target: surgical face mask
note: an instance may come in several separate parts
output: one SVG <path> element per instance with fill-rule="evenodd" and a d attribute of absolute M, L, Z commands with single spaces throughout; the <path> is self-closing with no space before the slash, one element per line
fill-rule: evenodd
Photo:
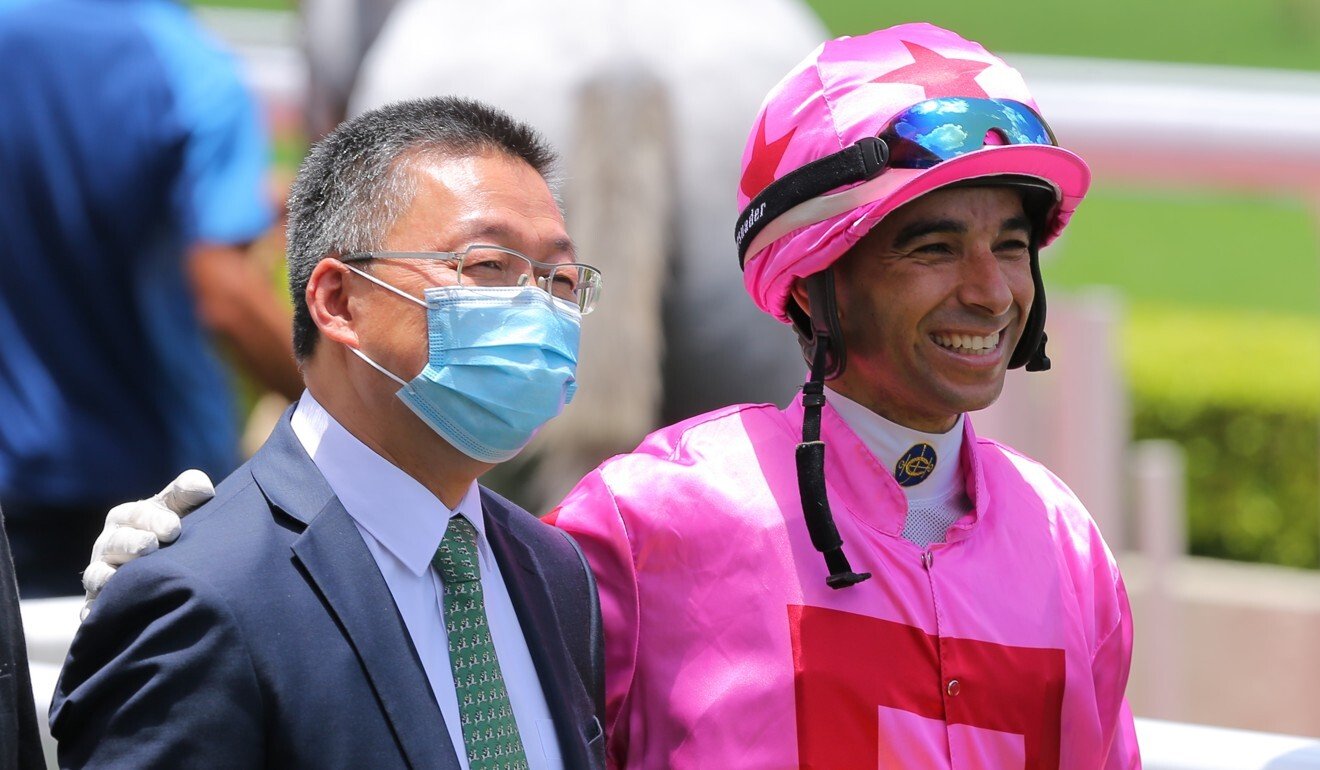
<path fill-rule="evenodd" d="M 357 348 L 349 348 L 358 357 L 402 386 L 396 395 L 434 431 L 466 455 L 483 462 L 496 463 L 511 459 L 527 444 L 542 425 L 559 414 L 575 393 L 581 314 L 573 304 L 555 299 L 534 285 L 503 287 L 450 286 L 426 288 L 424 302 L 350 265 L 351 271 L 427 309 L 428 364 L 409 382 L 386 370 Z"/>

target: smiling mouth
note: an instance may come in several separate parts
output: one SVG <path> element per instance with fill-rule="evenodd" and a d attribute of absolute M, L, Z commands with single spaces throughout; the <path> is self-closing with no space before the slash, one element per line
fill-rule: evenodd
<path fill-rule="evenodd" d="M 998 347 L 1002 335 L 998 332 L 983 336 L 960 334 L 933 334 L 929 337 L 939 346 L 955 353 L 966 355 L 984 355 L 994 352 Z"/>

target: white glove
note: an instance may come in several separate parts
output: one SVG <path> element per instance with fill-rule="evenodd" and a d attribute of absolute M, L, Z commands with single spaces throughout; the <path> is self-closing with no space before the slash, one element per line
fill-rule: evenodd
<path fill-rule="evenodd" d="M 108 512 L 104 529 L 93 546 L 90 563 L 82 578 L 87 597 L 80 617 L 85 619 L 96 597 L 120 566 L 176 540 L 181 530 L 181 517 L 194 510 L 214 496 L 214 488 L 208 476 L 200 470 L 190 469 L 182 473 L 159 493 L 151 498 L 117 505 Z"/>

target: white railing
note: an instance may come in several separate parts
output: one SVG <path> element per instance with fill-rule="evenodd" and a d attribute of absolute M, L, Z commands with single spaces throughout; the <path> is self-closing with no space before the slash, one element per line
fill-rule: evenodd
<path fill-rule="evenodd" d="M 50 735 L 47 716 L 61 667 L 80 623 L 79 616 L 83 601 L 80 597 L 28 600 L 20 602 L 39 726 L 48 768 L 57 768 L 55 744 Z"/>
<path fill-rule="evenodd" d="M 1282 70 L 1013 55 L 1008 59 L 1019 67 L 1062 142 L 1086 158 L 1097 178 L 1161 186 L 1192 185 L 1231 190 L 1253 189 L 1320 199 L 1320 73 Z"/>
<path fill-rule="evenodd" d="M 1137 719 L 1137 731 L 1145 770 L 1320 770 L 1320 740 L 1315 739 L 1146 719 Z"/>

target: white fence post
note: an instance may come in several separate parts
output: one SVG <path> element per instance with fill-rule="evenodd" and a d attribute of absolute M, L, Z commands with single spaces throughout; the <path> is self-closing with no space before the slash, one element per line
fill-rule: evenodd
<path fill-rule="evenodd" d="M 1130 456 L 1130 473 L 1140 550 L 1145 558 L 1147 589 L 1143 605 L 1147 622 L 1141 625 L 1142 643 L 1134 676 L 1141 676 L 1146 710 L 1150 713 L 1166 717 L 1185 713 L 1181 647 L 1183 640 L 1180 604 L 1173 595 L 1173 570 L 1186 552 L 1185 458 L 1181 446 L 1169 440 L 1147 440 L 1133 444 Z"/>

